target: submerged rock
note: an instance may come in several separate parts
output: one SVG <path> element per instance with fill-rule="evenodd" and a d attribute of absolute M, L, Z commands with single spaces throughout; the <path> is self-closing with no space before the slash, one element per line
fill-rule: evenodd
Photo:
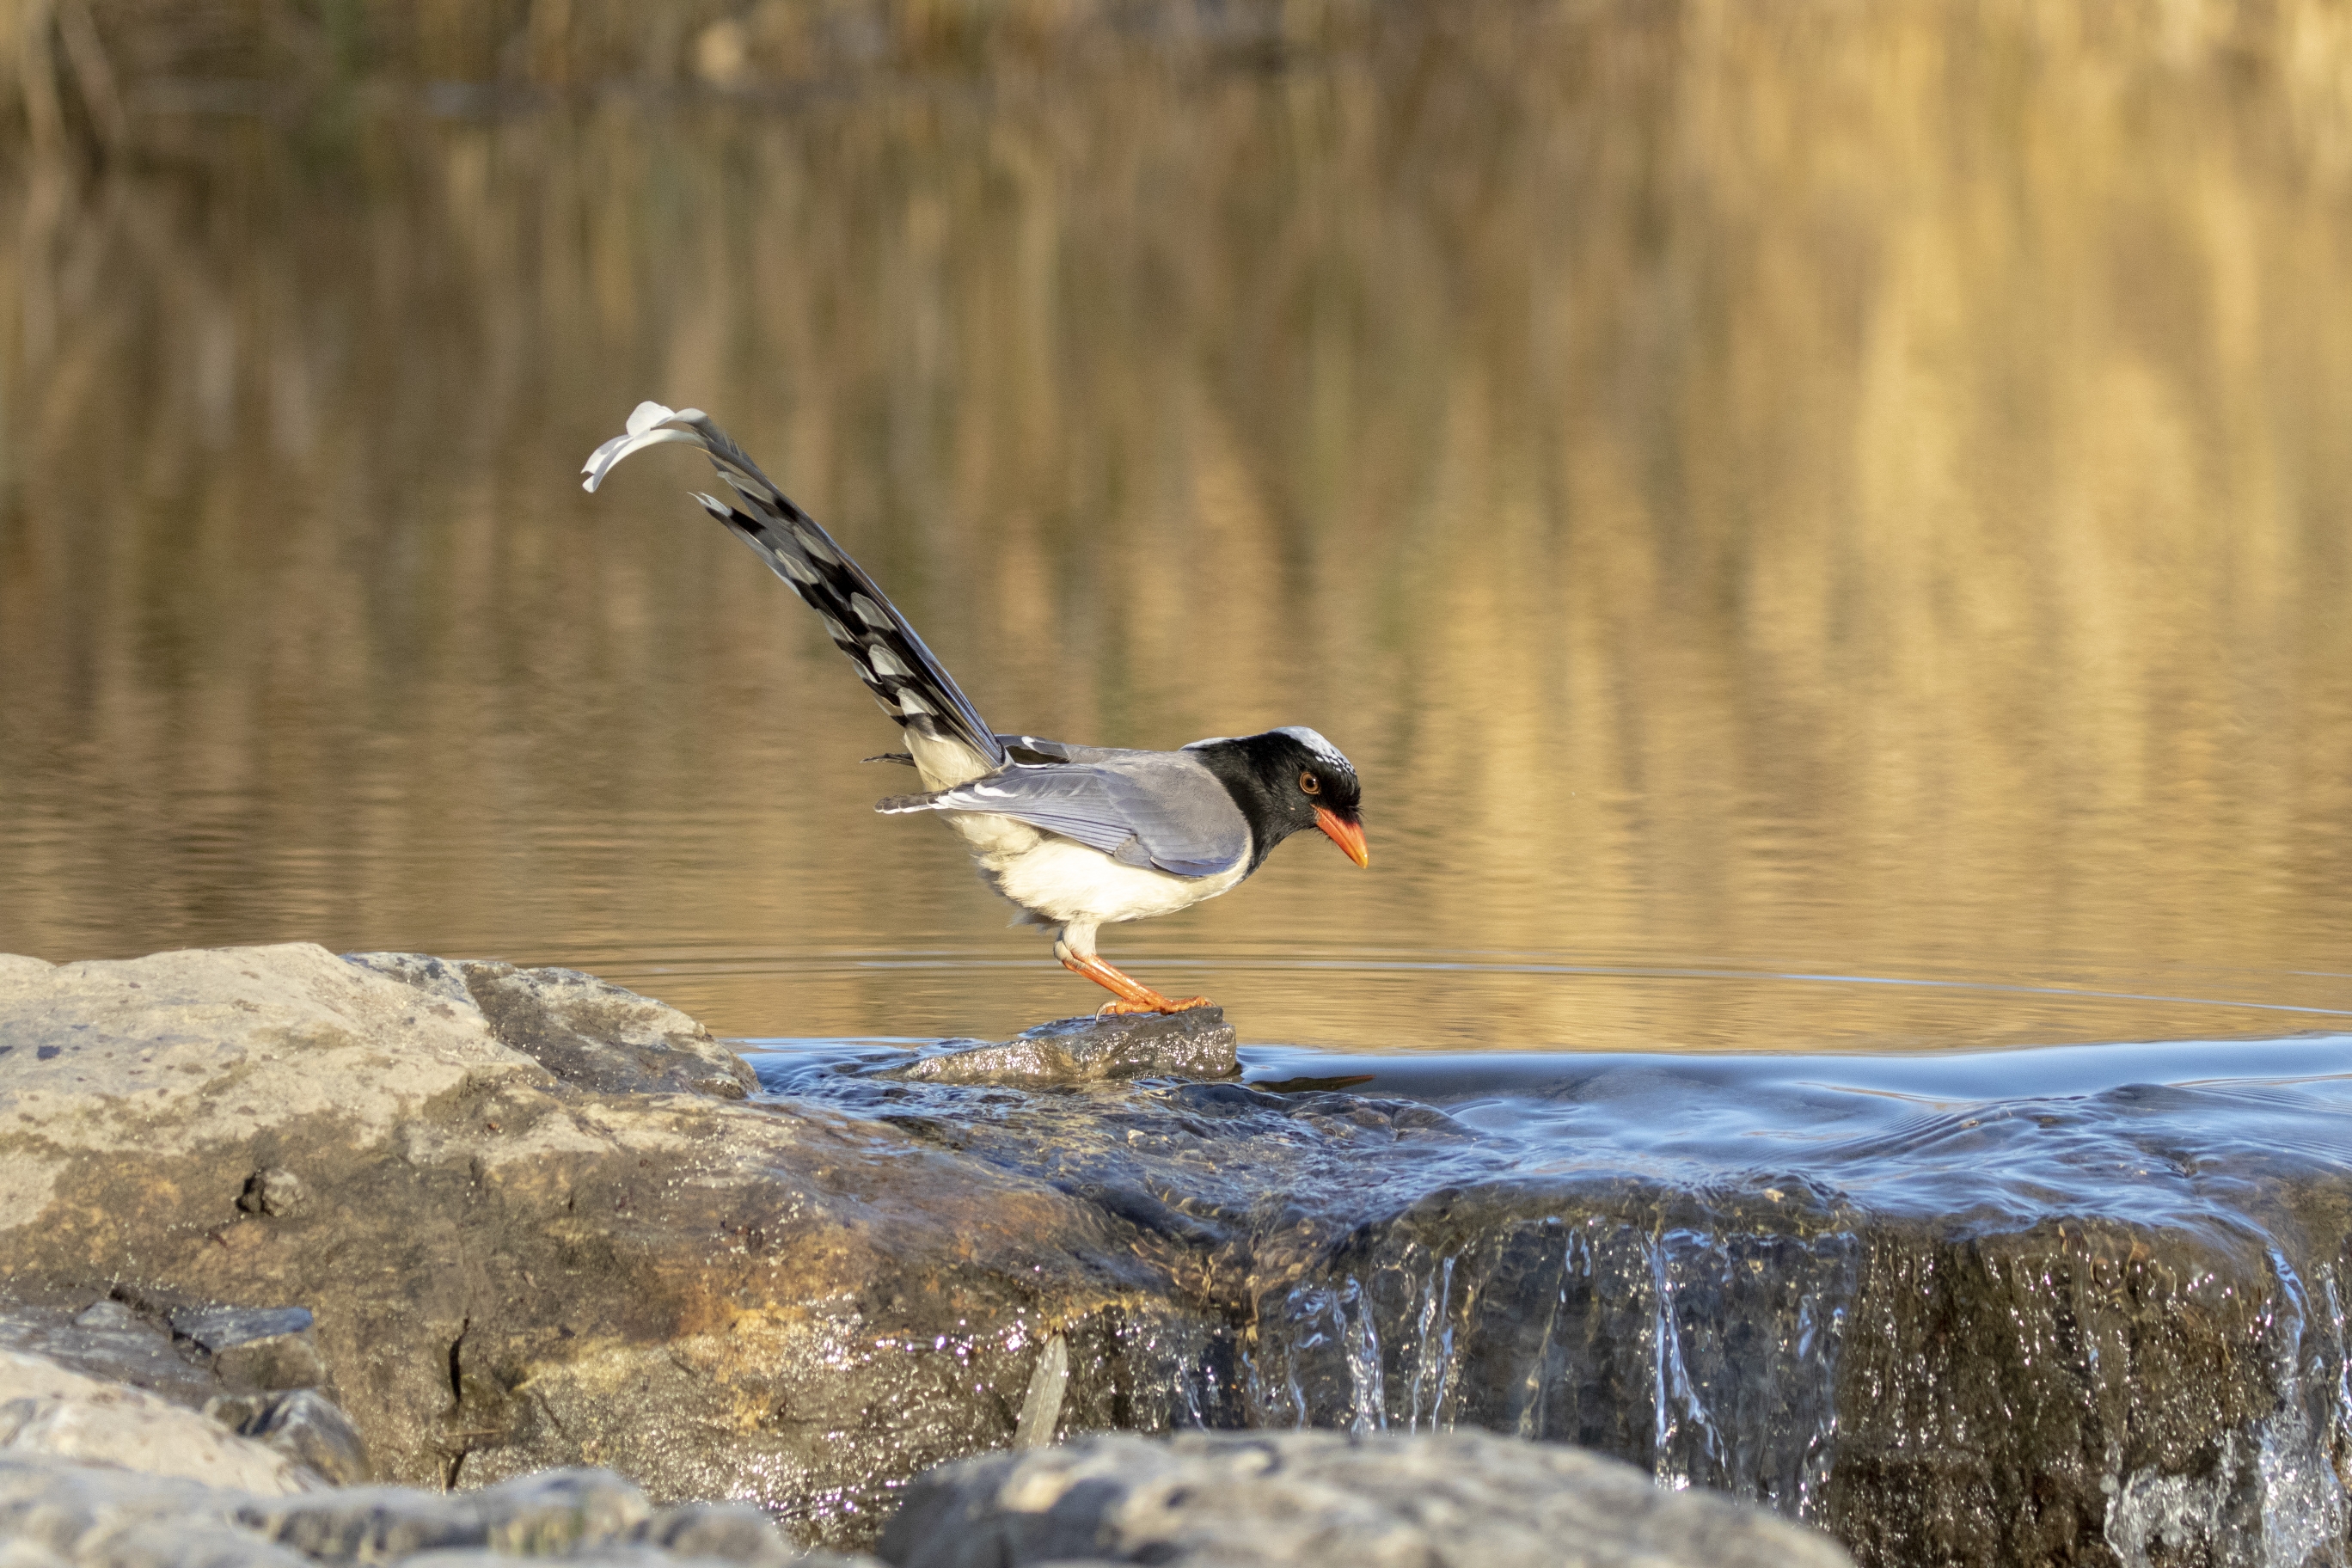
<path fill-rule="evenodd" d="M 1435 1568 L 1839 1568 L 1852 1560 L 1826 1537 L 1715 1496 L 1664 1490 L 1632 1466 L 1573 1449 L 1473 1432 L 1355 1437 L 1324 1432 L 1183 1435 L 1164 1442 L 1097 1436 L 1059 1449 L 973 1459 L 937 1469 L 916 1480 L 877 1550 L 895 1568 L 1020 1568 L 1082 1560 L 1191 1568 L 1319 1568 L 1326 1564 L 1410 1564 Z"/>
<path fill-rule="evenodd" d="M 1237 1035 L 1218 1006 L 1201 1006 L 1171 1015 L 1089 1016 L 1062 1019 L 1034 1027 L 1003 1043 L 977 1045 L 924 1056 L 905 1066 L 885 1069 L 878 1077 L 946 1084 L 986 1084 L 1040 1089 L 1151 1079 L 1218 1079 L 1240 1077 Z"/>

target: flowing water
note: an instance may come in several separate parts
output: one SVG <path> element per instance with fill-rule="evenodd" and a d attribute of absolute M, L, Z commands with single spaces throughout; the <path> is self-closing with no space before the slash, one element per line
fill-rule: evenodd
<path fill-rule="evenodd" d="M 1245 1082 L 1041 1095 L 885 1079 L 906 1049 L 881 1042 L 760 1042 L 751 1059 L 780 1100 L 828 1105 L 1047 1182 L 1195 1258 L 1191 1306 L 1212 1328 L 1148 1335 L 1112 1352 L 1130 1422 L 1149 1426 L 1334 1426 L 1362 1432 L 1476 1426 L 1596 1447 L 1643 1466 L 1666 1486 L 1717 1488 L 1825 1526 L 1871 1563 L 2342 1563 L 2351 1515 L 2343 1472 L 2352 1453 L 2352 1035 L 2262 1043 L 2179 1042 L 1924 1055 L 1355 1054 L 1265 1047 L 1245 1052 Z"/>

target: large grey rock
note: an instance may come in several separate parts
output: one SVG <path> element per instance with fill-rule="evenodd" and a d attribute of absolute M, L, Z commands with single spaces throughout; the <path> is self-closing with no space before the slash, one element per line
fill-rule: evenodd
<path fill-rule="evenodd" d="M 1326 1432 L 1185 1435 L 1160 1442 L 1125 1436 L 1096 1436 L 1066 1447 L 973 1459 L 937 1469 L 916 1480 L 877 1550 L 896 1568 L 1018 1568 L 1075 1560 L 1214 1568 L 1851 1568 L 1848 1555 L 1827 1537 L 1712 1494 L 1667 1491 L 1628 1465 L 1575 1449 L 1477 1433 L 1351 1436 Z"/>
<path fill-rule="evenodd" d="M 145 1473 L 107 1465 L 85 1464 L 54 1456 L 0 1450 L 0 1542 L 37 1547 L 69 1563 L 99 1559 L 111 1542 L 146 1526 L 196 1533 L 233 1529 L 236 1510 L 252 1494 L 210 1487 L 194 1479 Z M 242 1539 L 266 1550 L 267 1544 L 246 1531 Z"/>
<path fill-rule="evenodd" d="M 67 1312 L 119 1290 L 146 1313 L 299 1306 L 315 1315 L 307 1335 L 382 1478 L 412 1485 L 475 1487 L 560 1465 L 604 1465 L 627 1474 L 658 1502 L 728 1497 L 785 1511 L 821 1542 L 870 1537 L 898 1483 L 929 1465 L 1009 1442 L 1039 1344 L 1065 1321 L 1081 1324 L 1070 1419 L 1110 1426 L 1127 1393 L 1165 1384 L 1171 1360 L 1214 1326 L 1176 1289 L 1173 1249 L 1043 1173 L 971 1166 L 906 1129 L 831 1110 L 735 1099 L 751 1070 L 672 1011 L 569 974 L 375 956 L 362 963 L 297 946 L 168 953 L 121 963 L 0 964 L 0 1292 Z M 623 1049 L 604 1056 L 577 1043 L 609 1026 Z M 299 1182 L 300 1202 L 277 1204 L 278 1172 Z"/>
<path fill-rule="evenodd" d="M 214 1485 L 267 1493 L 299 1492 L 320 1483 L 317 1478 L 284 1454 L 241 1436 L 205 1415 L 141 1389 L 90 1378 L 39 1356 L 0 1351 L 0 1455 L 38 1455 L 205 1481 Z"/>
<path fill-rule="evenodd" d="M 1220 1079 L 1239 1077 L 1238 1037 L 1218 1006 L 1202 1006 L 1175 1014 L 1069 1017 L 1036 1026 L 1003 1043 L 972 1046 L 922 1057 L 877 1077 L 945 1084 L 987 1084 L 1039 1089 L 1151 1079 Z"/>

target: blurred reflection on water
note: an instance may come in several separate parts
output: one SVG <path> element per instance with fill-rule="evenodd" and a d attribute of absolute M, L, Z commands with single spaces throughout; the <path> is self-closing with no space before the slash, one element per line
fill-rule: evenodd
<path fill-rule="evenodd" d="M 614 99 L 471 120 L 390 111 L 320 142 L 200 122 L 188 167 L 87 182 L 46 163 L 18 171 L 0 282 L 20 304 L 0 397 L 0 949 L 65 958 L 291 938 L 581 964 L 757 1035 L 997 1033 L 1096 999 L 1003 919 L 938 825 L 873 816 L 890 729 L 782 586 L 683 499 L 708 478 L 675 453 L 639 458 L 592 500 L 574 470 L 641 396 L 707 407 L 866 561 L 1000 728 L 1142 745 L 1304 721 L 1348 749 L 1367 779 L 1370 873 L 1309 835 L 1235 896 L 1107 939 L 1154 984 L 1217 994 L 1255 1039 L 1415 1046 L 1838 1047 L 2288 1033 L 2352 1015 L 2352 47 L 2290 5 L 2259 47 L 2085 6 L 2074 22 L 2026 8 L 1497 6 L 1486 25 L 1258 70 L 1117 60 L 1026 85 L 895 87 L 787 104 Z"/>

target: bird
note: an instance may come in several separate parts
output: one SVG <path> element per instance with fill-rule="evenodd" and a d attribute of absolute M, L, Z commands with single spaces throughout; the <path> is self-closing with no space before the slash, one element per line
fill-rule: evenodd
<path fill-rule="evenodd" d="M 656 444 L 681 443 L 703 451 L 733 499 L 697 493 L 700 506 L 744 542 L 816 613 L 880 706 L 902 729 L 907 751 L 867 759 L 910 764 L 924 788 L 877 802 L 884 815 L 940 815 L 965 839 L 983 881 L 1017 908 L 1013 924 L 1045 927 L 1061 964 L 1113 993 L 1097 1015 L 1172 1014 L 1214 1005 L 1202 995 L 1173 1000 L 1115 967 L 1097 949 L 1103 926 L 1172 913 L 1234 889 L 1287 837 L 1309 827 L 1321 830 L 1359 867 L 1370 867 L 1358 772 L 1339 749 L 1310 727 L 1288 726 L 1250 735 L 1198 740 L 1173 751 L 1100 748 L 994 731 L 894 605 L 836 540 L 792 501 L 705 413 L 646 401 L 631 413 L 623 434 L 599 445 L 582 469 L 591 493 L 625 458 Z"/>

